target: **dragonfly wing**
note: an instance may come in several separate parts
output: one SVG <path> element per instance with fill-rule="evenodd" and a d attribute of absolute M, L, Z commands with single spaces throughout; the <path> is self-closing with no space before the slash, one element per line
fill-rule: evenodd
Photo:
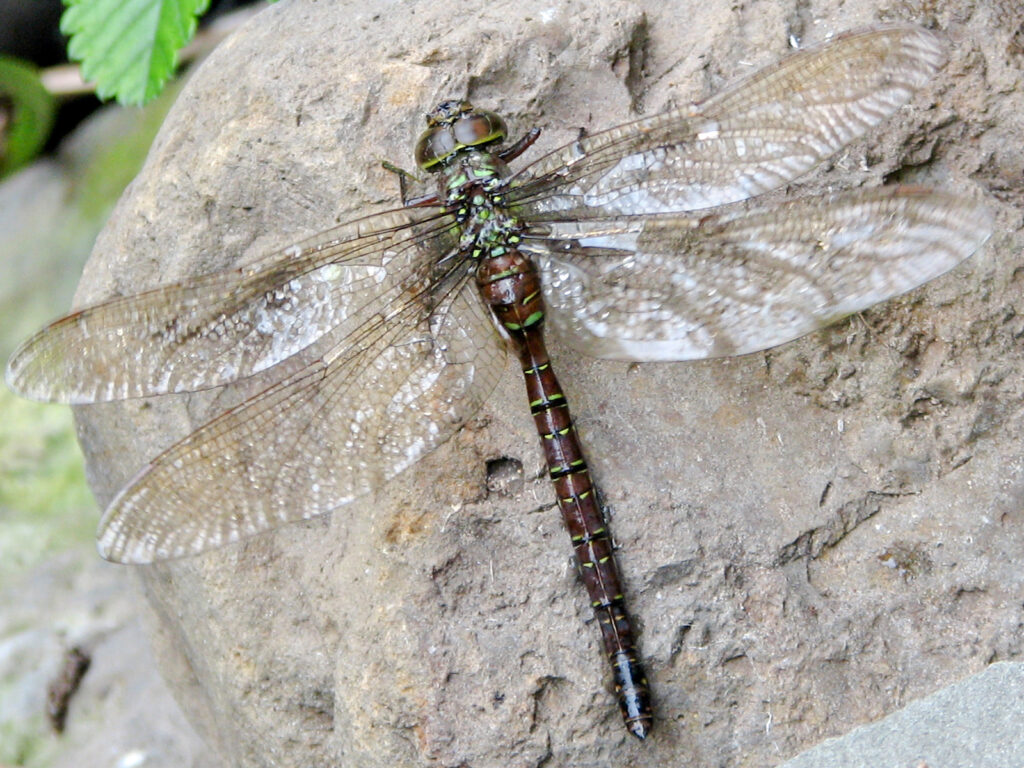
<path fill-rule="evenodd" d="M 38 400 L 75 403 L 91 403 L 205 389 L 240 379 L 274 366 L 317 341 L 333 328 L 348 329 L 364 303 L 409 279 L 409 272 L 384 268 L 397 255 L 444 248 L 440 213 L 426 209 L 402 209 L 367 217 L 336 227 L 244 267 L 206 275 L 84 308 L 50 324 L 23 344 L 9 360 L 6 376 L 9 386 L 21 395 Z"/>
<path fill-rule="evenodd" d="M 830 324 L 850 314 L 907 291 L 951 269 L 977 249 L 991 233 L 991 221 L 983 206 L 958 197 L 912 187 L 884 187 L 699 218 L 667 215 L 609 223 L 554 224 L 538 239 L 527 238 L 523 246 L 540 264 L 548 313 L 569 344 L 598 357 L 635 361 L 685 360 L 741 354 L 775 346 Z"/>
<path fill-rule="evenodd" d="M 575 141 L 528 166 L 514 178 L 509 196 L 529 221 L 540 221 L 613 215 L 646 214 L 697 210 L 743 200 L 777 188 L 802 175 L 892 114 L 945 63 L 945 47 L 941 38 L 919 27 L 895 26 L 852 33 L 795 54 L 740 81 L 702 103 L 625 124 Z"/>
<path fill-rule="evenodd" d="M 337 328 L 324 340 L 333 343 L 322 358 L 232 410 L 227 411 L 157 457 L 114 499 L 101 520 L 98 539 L 101 555 L 116 562 L 139 563 L 191 555 L 291 522 L 324 513 L 372 491 L 448 439 L 481 406 L 502 373 L 506 350 L 476 292 L 466 263 L 459 263 L 428 291 L 388 305 L 365 305 L 355 310 L 353 328 Z"/>

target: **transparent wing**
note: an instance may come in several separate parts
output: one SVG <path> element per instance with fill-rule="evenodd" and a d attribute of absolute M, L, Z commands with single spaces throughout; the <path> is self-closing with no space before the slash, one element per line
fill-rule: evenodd
<path fill-rule="evenodd" d="M 204 389 L 225 384 L 271 367 L 313 344 L 334 328 L 344 336 L 368 303 L 416 275 L 387 267 L 396 254 L 437 253 L 447 246 L 440 212 L 423 208 L 396 210 L 349 222 L 243 267 L 203 276 L 81 309 L 42 329 L 19 348 L 7 364 L 6 379 L 12 390 L 31 399 L 73 403 L 90 403 Z"/>
<path fill-rule="evenodd" d="M 549 317 L 562 331 L 566 342 L 593 356 L 632 361 L 683 360 L 741 354 L 775 346 L 830 324 L 850 314 L 907 291 L 951 269 L 977 249 L 991 233 L 991 221 L 983 206 L 957 197 L 919 188 L 885 187 L 700 218 L 671 215 L 613 221 L 552 224 L 542 237 L 526 239 L 523 249 L 533 254 L 541 268 Z"/>
<path fill-rule="evenodd" d="M 779 187 L 798 177 L 889 116 L 932 78 L 945 61 L 945 47 L 940 37 L 918 27 L 894 26 L 844 35 L 822 45 L 801 51 L 736 83 L 701 104 L 638 120 L 580 139 L 531 164 L 514 177 L 509 196 L 529 221 L 699 210 L 746 199 Z"/>
<path fill-rule="evenodd" d="M 410 283 L 359 307 L 319 343 L 327 350 L 321 358 L 235 409 L 230 409 L 157 457 L 115 498 L 101 520 L 98 538 L 101 555 L 116 562 L 140 563 L 195 554 L 287 523 L 321 514 L 370 492 L 449 438 L 483 403 L 503 371 L 505 348 L 476 292 L 467 263 L 455 261 L 445 275 L 424 285 L 418 293 L 409 294 Z M 422 261 L 400 253 L 398 260 Z M 409 272 L 401 263 L 388 268 Z"/>

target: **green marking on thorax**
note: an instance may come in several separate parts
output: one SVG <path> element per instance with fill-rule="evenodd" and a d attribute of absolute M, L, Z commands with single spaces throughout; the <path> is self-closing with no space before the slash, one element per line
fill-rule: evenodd
<path fill-rule="evenodd" d="M 510 269 L 497 273 L 490 277 L 489 282 L 495 282 L 502 279 L 513 276 L 519 273 L 519 270 L 515 269 Z M 493 254 L 493 250 L 490 252 Z"/>

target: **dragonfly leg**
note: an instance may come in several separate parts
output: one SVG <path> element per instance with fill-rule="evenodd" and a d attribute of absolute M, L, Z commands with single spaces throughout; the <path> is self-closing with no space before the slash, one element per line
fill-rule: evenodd
<path fill-rule="evenodd" d="M 513 144 L 498 153 L 498 158 L 504 162 L 508 162 L 518 157 L 537 141 L 541 133 L 541 129 L 535 127 Z"/>
<path fill-rule="evenodd" d="M 403 207 L 422 207 L 435 206 L 441 204 L 436 193 L 432 193 L 414 197 L 409 196 L 408 184 L 410 180 L 414 182 L 421 181 L 416 175 L 384 159 L 381 163 L 382 168 L 396 175 L 399 181 L 400 195 Z"/>

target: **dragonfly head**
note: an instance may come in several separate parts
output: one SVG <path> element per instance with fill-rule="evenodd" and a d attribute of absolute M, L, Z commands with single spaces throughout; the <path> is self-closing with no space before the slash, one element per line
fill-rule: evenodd
<path fill-rule="evenodd" d="M 418 139 L 415 150 L 415 159 L 420 168 L 426 171 L 435 171 L 440 169 L 449 158 L 463 149 L 501 143 L 506 138 L 507 130 L 504 120 L 494 112 L 474 108 L 468 101 L 442 101 L 427 117 L 427 129 Z"/>

